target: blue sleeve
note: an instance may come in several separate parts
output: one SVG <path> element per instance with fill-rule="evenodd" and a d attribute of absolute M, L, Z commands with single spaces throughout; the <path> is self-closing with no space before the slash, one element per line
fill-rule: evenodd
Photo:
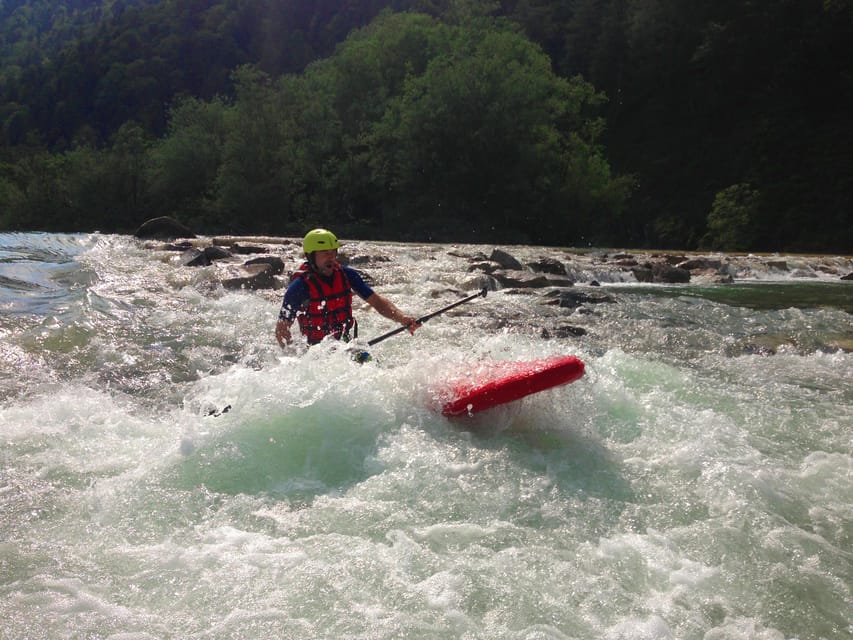
<path fill-rule="evenodd" d="M 294 279 L 286 291 L 280 311 L 279 315 L 279 319 L 285 320 L 291 322 L 294 320 L 297 312 L 302 306 L 309 296 L 308 286 L 301 277 Z"/>
<path fill-rule="evenodd" d="M 352 290 L 361 298 L 365 300 L 375 293 L 372 288 L 365 283 L 361 275 L 355 270 L 349 267 L 343 267 L 343 270 L 349 281 Z"/>

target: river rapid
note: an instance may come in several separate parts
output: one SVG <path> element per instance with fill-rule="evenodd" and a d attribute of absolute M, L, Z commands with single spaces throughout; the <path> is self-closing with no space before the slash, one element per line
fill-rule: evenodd
<path fill-rule="evenodd" d="M 581 291 L 613 300 L 571 308 L 546 303 L 546 293 L 501 288 L 431 320 L 412 336 L 404 333 L 372 347 L 373 360 L 359 367 L 338 344 L 280 349 L 272 334 L 283 290 L 231 291 L 222 288 L 216 266 L 193 268 L 126 235 L 0 234 L 0 639 L 354 638 L 832 640 L 853 637 L 853 285 L 803 262 L 795 275 L 768 268 L 734 274 L 733 284 L 640 285 L 620 271 L 566 251 L 540 247 L 503 247 L 523 262 L 546 256 L 564 262 Z M 346 251 L 375 257 L 364 269 L 376 289 L 412 315 L 423 316 L 477 290 L 468 258 L 493 247 L 350 242 Z M 447 419 L 435 411 L 436 391 L 446 379 L 490 360 L 521 360 L 573 354 L 587 363 L 582 380 L 469 418 Z M 363 305 L 357 310 L 363 340 L 395 327 Z M 282 245 L 288 269 L 296 267 L 297 246 Z M 832 258 L 840 271 L 853 269 L 849 259 Z"/>

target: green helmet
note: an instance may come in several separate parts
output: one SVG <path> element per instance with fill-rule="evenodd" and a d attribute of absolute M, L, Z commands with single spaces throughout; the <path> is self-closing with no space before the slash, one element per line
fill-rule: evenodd
<path fill-rule="evenodd" d="M 331 232 L 325 229 L 318 228 L 310 231 L 306 234 L 303 240 L 303 249 L 305 254 L 309 254 L 318 251 L 334 249 L 338 249 L 340 244 L 336 236 Z"/>

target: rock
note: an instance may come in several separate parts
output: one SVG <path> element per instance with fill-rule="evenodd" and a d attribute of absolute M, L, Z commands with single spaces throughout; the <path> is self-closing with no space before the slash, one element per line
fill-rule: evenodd
<path fill-rule="evenodd" d="M 853 272 L 851 272 L 846 275 L 841 277 L 840 280 L 847 281 L 849 281 L 853 280 Z"/>
<path fill-rule="evenodd" d="M 666 262 L 658 262 L 652 264 L 651 270 L 654 282 L 667 283 L 686 283 L 690 281 L 690 272 L 685 269 L 676 267 Z"/>
<path fill-rule="evenodd" d="M 484 261 L 482 262 L 478 262 L 471 264 L 468 268 L 469 272 L 477 271 L 481 271 L 488 274 L 493 273 L 502 267 L 496 262 Z"/>
<path fill-rule="evenodd" d="M 752 336 L 739 344 L 743 354 L 751 355 L 775 355 L 782 348 L 796 348 L 797 345 L 795 340 L 789 336 L 781 334 L 762 334 Z"/>
<path fill-rule="evenodd" d="M 722 266 L 722 262 L 718 259 L 706 258 L 694 258 L 690 259 L 684 260 L 674 265 L 678 268 L 690 271 L 705 271 L 712 270 L 719 271 Z"/>
<path fill-rule="evenodd" d="M 633 268 L 630 270 L 633 274 L 638 282 L 653 282 L 654 278 L 651 267 L 642 267 L 638 266 Z"/>
<path fill-rule="evenodd" d="M 788 271 L 788 266 L 786 261 L 782 260 L 769 260 L 764 263 L 768 268 L 778 270 L 784 271 Z"/>
<path fill-rule="evenodd" d="M 223 287 L 229 290 L 233 290 L 246 289 L 253 290 L 273 288 L 278 288 L 278 282 L 275 277 L 272 265 L 260 263 L 251 266 L 248 271 L 255 271 L 251 275 L 222 280 Z"/>
<path fill-rule="evenodd" d="M 563 308 L 575 309 L 583 304 L 615 303 L 614 299 L 608 295 L 599 293 L 587 293 L 582 291 L 570 290 L 572 291 L 560 290 L 545 295 L 551 299 L 544 304 L 557 305 Z"/>
<path fill-rule="evenodd" d="M 253 254 L 266 253 L 267 250 L 264 248 L 259 246 L 245 245 L 240 245 L 239 243 L 235 243 L 230 246 L 230 250 L 232 254 L 239 255 L 248 255 Z"/>
<path fill-rule="evenodd" d="M 734 278 L 728 274 L 723 274 L 716 270 L 712 269 L 705 270 L 691 270 L 691 282 L 694 282 L 702 284 L 730 284 L 734 282 Z"/>
<path fill-rule="evenodd" d="M 203 251 L 208 260 L 212 261 L 216 260 L 225 259 L 232 257 L 232 253 L 224 248 L 217 246 L 209 246 L 205 247 Z"/>
<path fill-rule="evenodd" d="M 548 286 L 557 287 L 573 287 L 575 284 L 575 280 L 568 276 L 562 276 L 546 275 Z"/>
<path fill-rule="evenodd" d="M 182 252 L 187 250 L 193 248 L 193 244 L 188 241 L 182 241 L 180 242 L 172 242 L 159 245 L 155 247 L 150 247 L 158 250 L 163 251 L 167 251 Z"/>
<path fill-rule="evenodd" d="M 539 288 L 548 286 L 548 280 L 544 274 L 533 274 L 527 271 L 514 270 L 516 271 L 496 271 L 491 275 L 502 287 L 529 288 Z"/>
<path fill-rule="evenodd" d="M 528 271 L 497 271 L 490 275 L 504 287 L 529 288 L 558 287 L 569 287 L 574 285 L 574 281 L 569 278 L 563 278 L 556 276 L 550 276 L 543 274 L 535 274 Z"/>
<path fill-rule="evenodd" d="M 510 270 L 524 270 L 524 267 L 518 260 L 508 253 L 500 249 L 495 248 L 492 252 L 489 258 L 490 261 L 497 262 L 502 268 Z"/>
<path fill-rule="evenodd" d="M 249 267 L 260 264 L 265 264 L 270 266 L 274 275 L 279 275 L 283 273 L 285 267 L 284 262 L 280 257 L 274 256 L 266 256 L 257 258 L 246 261 L 244 264 L 245 267 Z"/>
<path fill-rule="evenodd" d="M 533 271 L 537 273 L 544 273 L 548 274 L 566 276 L 567 272 L 565 265 L 561 262 L 552 258 L 539 258 L 536 262 L 528 263 L 528 267 Z"/>
<path fill-rule="evenodd" d="M 172 240 L 178 238 L 194 238 L 197 236 L 181 223 L 174 219 L 166 216 L 146 220 L 135 232 L 134 236 L 141 239 L 149 239 Z"/>
<path fill-rule="evenodd" d="M 553 329 L 543 328 L 539 336 L 543 339 L 577 337 L 582 336 L 587 334 L 586 329 L 574 326 L 564 325 L 565 326 L 554 327 Z"/>
<path fill-rule="evenodd" d="M 490 291 L 496 291 L 498 288 L 498 284 L 495 279 L 488 275 L 482 274 L 464 281 L 461 285 L 461 289 L 464 291 L 480 290 L 484 288 Z"/>
<path fill-rule="evenodd" d="M 192 248 L 185 251 L 181 256 L 181 261 L 184 266 L 195 267 L 200 267 L 209 266 L 211 263 L 209 259 L 202 250 Z"/>
<path fill-rule="evenodd" d="M 223 259 L 231 257 L 231 253 L 221 247 L 215 246 L 209 246 L 201 250 L 194 248 L 185 251 L 182 255 L 181 260 L 184 266 L 197 267 L 203 267 L 211 265 L 214 260 Z"/>

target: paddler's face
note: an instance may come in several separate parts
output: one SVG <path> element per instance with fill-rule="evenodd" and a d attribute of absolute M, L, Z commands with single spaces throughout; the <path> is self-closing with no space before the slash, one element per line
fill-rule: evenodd
<path fill-rule="evenodd" d="M 337 261 L 337 249 L 331 249 L 329 250 L 320 250 L 314 252 L 314 264 L 317 271 L 324 276 L 331 276 Z"/>

